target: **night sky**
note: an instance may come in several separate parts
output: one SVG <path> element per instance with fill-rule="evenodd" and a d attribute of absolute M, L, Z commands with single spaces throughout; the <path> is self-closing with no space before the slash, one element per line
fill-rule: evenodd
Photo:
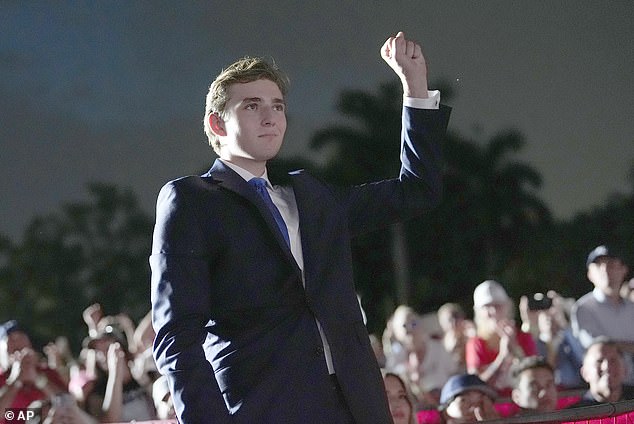
<path fill-rule="evenodd" d="M 272 56 L 290 76 L 289 123 L 283 155 L 316 155 L 305 147 L 314 130 L 342 121 L 333 107 L 342 89 L 351 88 L 375 91 L 379 84 L 395 78 L 378 53 L 386 37 L 400 30 L 423 45 L 431 81 L 448 80 L 455 90 L 450 130 L 484 141 L 500 130 L 515 127 L 525 135 L 527 144 L 517 159 L 528 162 L 545 177 L 540 195 L 558 218 L 563 219 L 605 203 L 610 193 L 631 191 L 634 187 L 627 177 L 634 160 L 634 1 L 421 1 L 372 1 L 332 0 L 313 2 L 281 1 L 244 2 L 189 1 L 0 1 L 0 165 L 3 177 L 0 186 L 0 232 L 17 240 L 33 216 L 57 211 L 62 203 L 86 199 L 86 181 L 110 182 L 133 189 L 147 213 L 152 213 L 157 192 L 165 181 L 209 167 L 214 157 L 202 129 L 205 96 L 210 82 L 223 66 L 244 55 Z"/>

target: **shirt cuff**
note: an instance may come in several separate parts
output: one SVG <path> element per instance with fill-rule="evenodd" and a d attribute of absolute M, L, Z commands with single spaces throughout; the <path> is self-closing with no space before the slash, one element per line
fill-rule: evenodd
<path fill-rule="evenodd" d="M 403 105 L 408 107 L 420 109 L 439 109 L 440 99 L 440 90 L 429 90 L 428 93 L 428 98 L 416 98 L 404 96 L 403 99 Z"/>

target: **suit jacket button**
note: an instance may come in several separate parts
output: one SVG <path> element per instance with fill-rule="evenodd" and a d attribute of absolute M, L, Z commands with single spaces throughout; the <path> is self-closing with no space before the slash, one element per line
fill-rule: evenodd
<path fill-rule="evenodd" d="M 324 348 L 321 346 L 320 346 L 315 349 L 317 357 L 318 356 L 323 356 L 324 354 Z"/>

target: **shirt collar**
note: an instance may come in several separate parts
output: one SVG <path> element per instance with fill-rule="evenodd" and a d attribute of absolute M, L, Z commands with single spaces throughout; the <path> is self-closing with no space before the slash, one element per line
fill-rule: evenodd
<path fill-rule="evenodd" d="M 247 170 L 237 165 L 224 160 L 220 158 L 219 160 L 225 164 L 226 166 L 230 168 L 243 178 L 247 182 L 254 178 L 262 178 L 266 181 L 269 188 L 272 188 L 272 185 L 268 178 L 268 172 L 266 168 L 263 175 L 258 177 Z"/>

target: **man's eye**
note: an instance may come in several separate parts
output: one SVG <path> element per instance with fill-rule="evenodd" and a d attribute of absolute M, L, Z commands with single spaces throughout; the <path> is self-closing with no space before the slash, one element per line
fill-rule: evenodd
<path fill-rule="evenodd" d="M 279 111 L 283 111 L 285 110 L 285 106 L 281 104 L 274 106 L 274 110 Z"/>
<path fill-rule="evenodd" d="M 257 109 L 257 104 L 255 103 L 249 103 L 251 104 L 247 104 L 245 107 L 246 110 L 253 110 Z"/>

